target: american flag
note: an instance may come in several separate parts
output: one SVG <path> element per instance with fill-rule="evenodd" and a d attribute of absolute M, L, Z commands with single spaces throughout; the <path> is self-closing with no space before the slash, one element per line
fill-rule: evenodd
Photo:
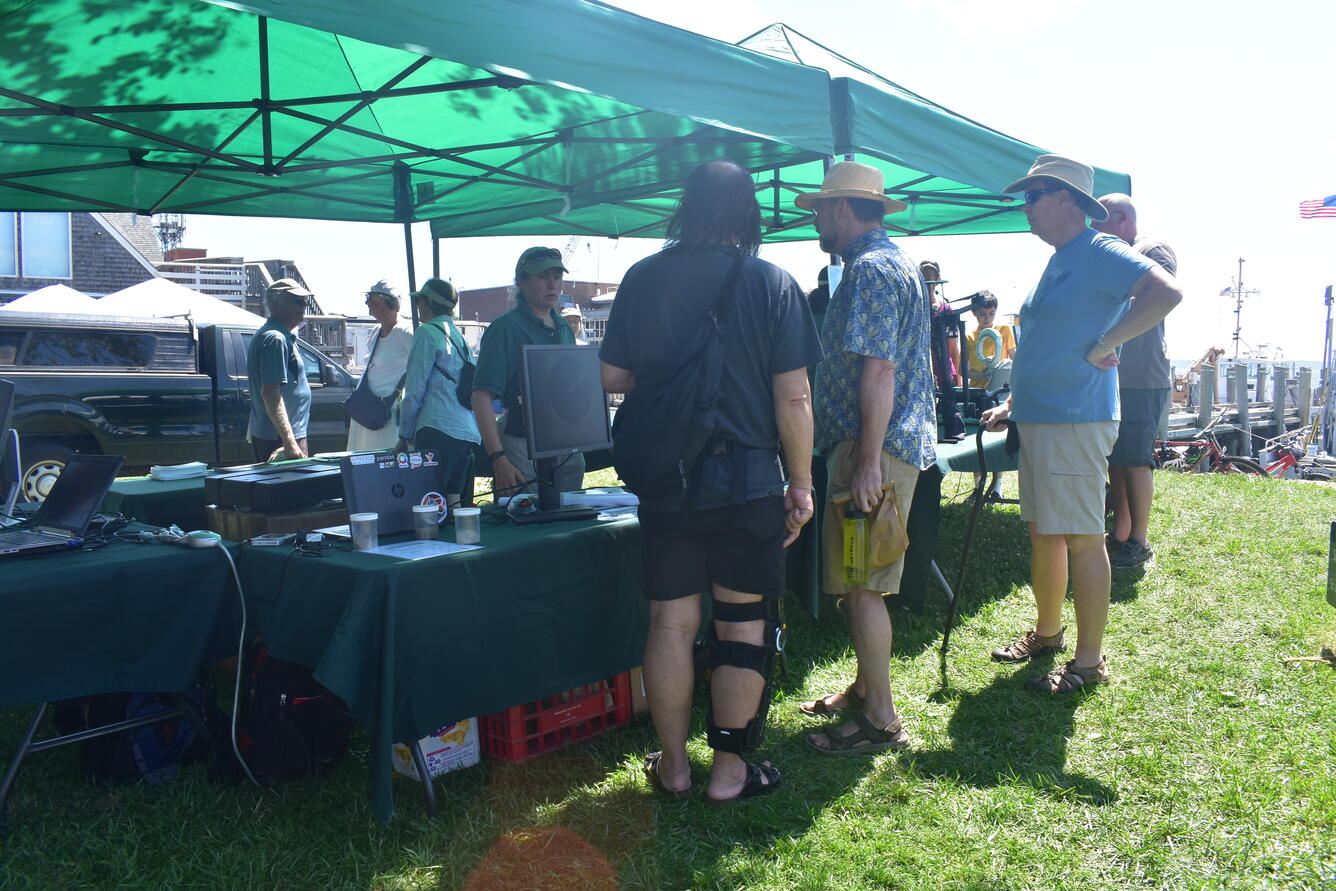
<path fill-rule="evenodd" d="M 1336 217 L 1336 195 L 1330 195 L 1323 199 L 1313 199 L 1300 202 L 1300 216 L 1304 219 L 1323 217 Z"/>

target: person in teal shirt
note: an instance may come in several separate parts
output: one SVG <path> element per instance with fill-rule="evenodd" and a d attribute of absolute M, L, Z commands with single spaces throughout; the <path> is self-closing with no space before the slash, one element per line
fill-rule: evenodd
<path fill-rule="evenodd" d="M 473 448 L 481 439 L 472 412 L 461 404 L 458 397 L 458 383 L 466 363 L 471 359 L 469 348 L 452 321 L 452 313 L 458 302 L 458 293 L 451 283 L 432 277 L 410 296 L 416 301 L 421 323 L 413 336 L 407 366 L 403 399 L 400 410 L 398 449 L 420 451 L 425 461 L 436 461 L 441 494 L 461 495 Z"/>
<path fill-rule="evenodd" d="M 562 253 L 554 248 L 534 247 L 524 250 L 515 268 L 516 306 L 490 324 L 482 337 L 473 388 L 472 405 L 476 423 L 493 470 L 493 493 L 498 496 L 508 496 L 521 491 L 536 492 L 534 467 L 528 456 L 526 427 L 520 401 L 519 371 L 522 347 L 531 344 L 576 344 L 571 328 L 557 312 L 565 270 Z M 574 454 L 557 468 L 555 484 L 561 492 L 582 489 L 585 463 L 583 454 Z M 491 401 L 500 396 L 506 411 L 503 428 L 497 424 Z"/>
<path fill-rule="evenodd" d="M 295 332 L 302 323 L 311 293 L 293 279 L 280 279 L 269 287 L 265 298 L 270 318 L 252 337 L 247 350 L 247 366 L 251 407 L 248 435 L 256 461 L 266 461 L 281 449 L 284 458 L 300 458 L 308 455 L 307 434 L 312 398 L 310 387 L 297 349 Z"/>

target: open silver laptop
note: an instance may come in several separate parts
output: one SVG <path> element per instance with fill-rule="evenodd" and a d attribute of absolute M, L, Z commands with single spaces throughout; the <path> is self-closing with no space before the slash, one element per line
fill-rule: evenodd
<path fill-rule="evenodd" d="M 62 549 L 79 545 L 124 461 L 121 456 L 77 455 L 71 456 L 34 518 L 30 529 L 0 531 L 0 557 L 21 556 L 48 550 Z"/>

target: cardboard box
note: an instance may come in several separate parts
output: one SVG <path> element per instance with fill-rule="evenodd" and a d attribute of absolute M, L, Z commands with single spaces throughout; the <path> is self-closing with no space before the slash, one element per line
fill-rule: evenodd
<path fill-rule="evenodd" d="M 419 742 L 431 776 L 435 777 L 454 770 L 478 764 L 480 759 L 477 719 L 464 719 L 458 722 L 444 726 Z M 392 762 L 394 770 L 414 780 L 421 779 L 409 745 L 396 742 L 392 748 Z"/>
<path fill-rule="evenodd" d="M 267 533 L 290 533 L 346 524 L 350 521 L 344 506 L 283 514 L 270 515 L 252 511 L 240 511 L 209 505 L 205 509 L 208 529 L 219 534 L 225 539 L 231 541 L 240 541 Z"/>
<path fill-rule="evenodd" d="M 633 716 L 647 714 L 649 710 L 644 683 L 642 667 L 636 667 L 631 669 L 629 673 Z"/>

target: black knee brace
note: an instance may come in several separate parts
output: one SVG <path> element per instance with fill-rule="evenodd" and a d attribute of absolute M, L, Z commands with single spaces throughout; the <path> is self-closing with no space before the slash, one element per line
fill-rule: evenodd
<path fill-rule="evenodd" d="M 756 645 L 718 639 L 712 628 L 713 668 L 726 665 L 757 671 L 765 680 L 756 715 L 742 728 L 724 728 L 716 725 L 712 707 L 708 723 L 708 744 L 713 749 L 740 755 L 754 750 L 759 746 L 773 691 L 772 668 L 776 655 L 784 649 L 784 631 L 779 619 L 779 606 L 777 598 L 765 598 L 756 602 L 743 604 L 712 600 L 713 620 L 721 622 L 747 622 L 764 620 L 763 645 Z"/>

